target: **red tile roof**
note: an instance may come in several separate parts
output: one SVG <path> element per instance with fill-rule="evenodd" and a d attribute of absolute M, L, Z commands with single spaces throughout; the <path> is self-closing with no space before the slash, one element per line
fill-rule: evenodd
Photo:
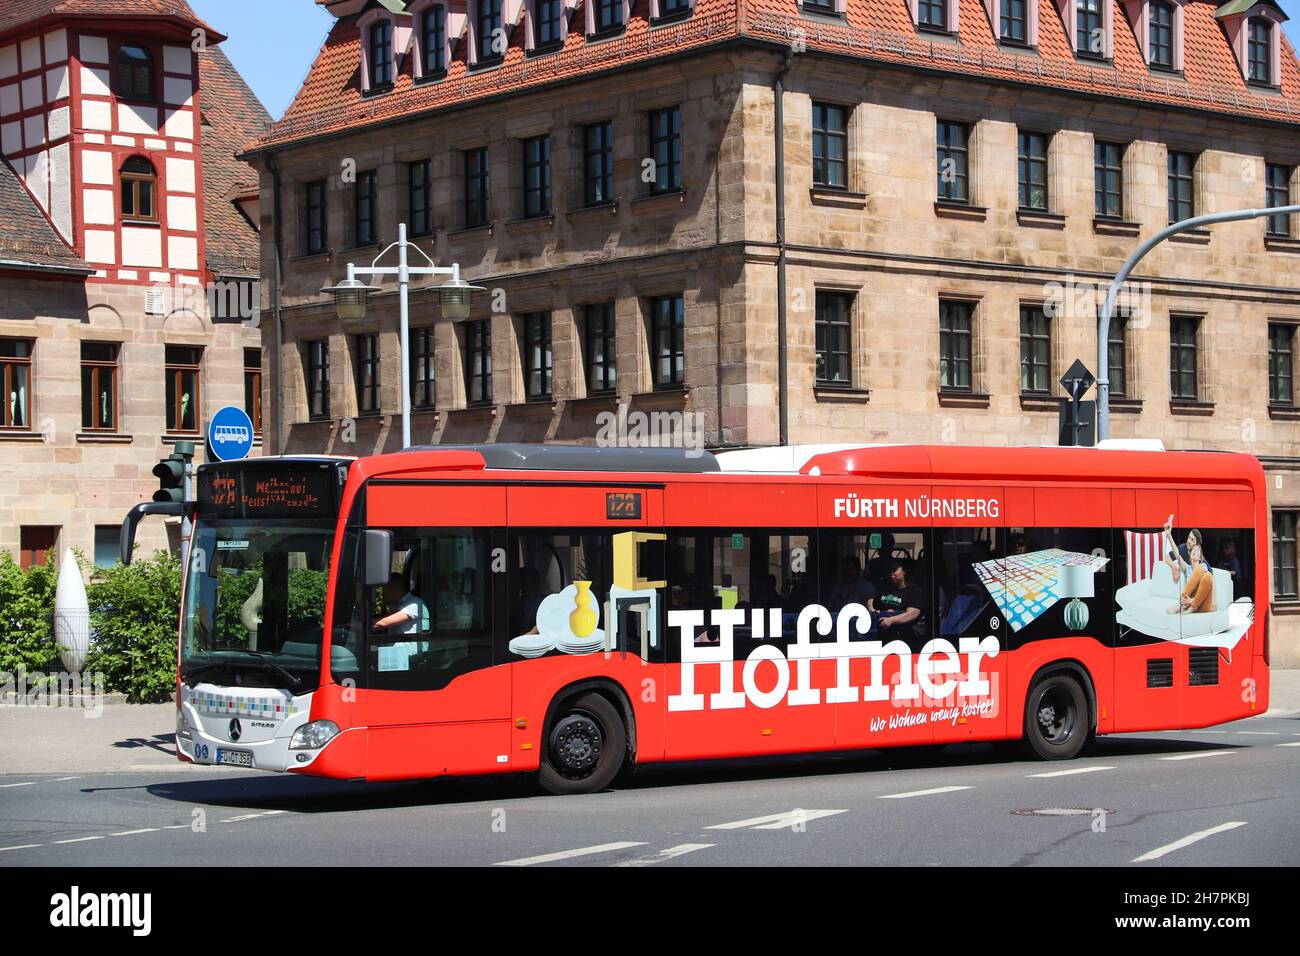
<path fill-rule="evenodd" d="M 227 38 L 199 19 L 185 0 L 3 0 L 0 4 L 0 35 L 42 20 L 78 17 L 97 17 L 119 19 L 134 17 L 169 17 L 190 26 L 205 29 L 210 43 L 218 43 Z"/>
<path fill-rule="evenodd" d="M 631 20 L 622 38 L 588 44 L 582 34 L 585 17 L 581 4 L 571 17 L 571 30 L 562 49 L 552 55 L 524 57 L 522 29 L 514 29 L 502 67 L 468 73 L 463 38 L 443 80 L 414 84 L 408 55 L 390 93 L 363 98 L 360 87 L 360 38 L 353 16 L 337 21 L 290 107 L 265 136 L 248 145 L 255 151 L 499 94 L 674 54 L 741 37 L 787 45 L 800 35 L 809 49 L 845 54 L 871 61 L 900 64 L 1043 87 L 1300 124 L 1300 63 L 1284 35 L 1281 92 L 1257 91 L 1246 84 L 1216 14 L 1217 0 L 1190 0 L 1185 7 L 1185 78 L 1157 74 L 1146 67 L 1120 0 L 1113 0 L 1113 66 L 1088 64 L 1075 59 L 1054 0 L 1040 0 L 1038 53 L 1017 54 L 999 48 L 981 0 L 961 0 L 959 43 L 929 39 L 914 30 L 905 0 L 847 0 L 847 22 L 843 25 L 801 17 L 795 0 L 699 0 L 689 20 L 648 30 L 648 0 L 633 0 Z"/>
<path fill-rule="evenodd" d="M 266 131 L 272 118 L 220 48 L 209 46 L 200 55 L 200 100 L 203 123 L 201 149 L 204 183 L 204 219 L 206 258 L 209 269 L 216 275 L 253 276 L 260 275 L 260 249 L 257 231 L 239 211 L 234 202 L 235 197 L 258 192 L 258 178 L 254 169 L 234 156 L 242 144 Z"/>
<path fill-rule="evenodd" d="M 52 267 L 80 270 L 88 274 L 94 272 L 59 236 L 50 222 L 40 210 L 22 182 L 5 160 L 0 159 L 0 269 L 28 266 L 39 268 Z"/>

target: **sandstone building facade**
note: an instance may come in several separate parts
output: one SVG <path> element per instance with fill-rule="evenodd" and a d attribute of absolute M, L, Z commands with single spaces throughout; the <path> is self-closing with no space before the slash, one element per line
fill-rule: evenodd
<path fill-rule="evenodd" d="M 1078 357 L 1095 370 L 1097 297 L 1131 250 L 1174 220 L 1208 212 L 1295 202 L 1300 190 L 1300 71 L 1277 4 L 1191 0 L 639 0 L 622 4 L 600 0 L 321 0 L 338 20 L 289 111 L 244 154 L 261 169 L 263 271 L 283 267 L 267 299 L 282 347 L 268 350 L 267 444 L 284 451 L 368 454 L 399 447 L 400 363 L 395 286 L 383 286 L 364 322 L 341 324 L 320 289 L 377 256 L 405 221 L 423 251 L 484 287 L 467 322 L 447 321 L 428 287 L 412 293 L 411 374 L 414 442 L 594 441 L 602 412 L 694 412 L 712 449 L 817 442 L 1056 443 L 1061 374 Z M 1161 438 L 1168 448 L 1246 450 L 1264 461 L 1274 510 L 1274 641 L 1280 658 L 1300 661 L 1300 602 L 1294 573 L 1300 494 L 1300 414 L 1292 386 L 1300 311 L 1300 219 L 1290 216 L 1218 225 L 1169 240 L 1140 264 L 1111 337 L 1112 436 Z"/>

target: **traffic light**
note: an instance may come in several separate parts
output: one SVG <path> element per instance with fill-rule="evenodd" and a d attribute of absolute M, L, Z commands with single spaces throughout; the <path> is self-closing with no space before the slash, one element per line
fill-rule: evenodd
<path fill-rule="evenodd" d="M 185 478 L 187 465 L 194 453 L 194 445 L 188 442 L 178 442 L 175 446 L 176 450 L 170 457 L 161 460 L 151 471 L 159 480 L 160 489 L 153 494 L 154 502 L 172 502 L 179 503 L 186 500 Z"/>

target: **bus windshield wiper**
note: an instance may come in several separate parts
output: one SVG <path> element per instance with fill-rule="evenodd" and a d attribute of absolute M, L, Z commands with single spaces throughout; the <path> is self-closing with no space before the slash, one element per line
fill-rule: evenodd
<path fill-rule="evenodd" d="M 254 657 L 258 663 L 278 673 L 290 681 L 293 688 L 300 686 L 302 682 L 302 678 L 292 673 L 270 659 L 272 653 L 265 651 L 245 650 L 244 652 Z"/>

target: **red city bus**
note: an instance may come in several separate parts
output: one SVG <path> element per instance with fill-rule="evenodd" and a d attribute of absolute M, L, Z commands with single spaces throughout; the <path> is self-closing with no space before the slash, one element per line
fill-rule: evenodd
<path fill-rule="evenodd" d="M 1111 449 L 887 446 L 826 450 L 773 449 L 712 454 L 678 450 L 504 445 L 428 446 L 370 458 L 267 458 L 201 466 L 184 590 L 178 660 L 177 737 L 179 759 L 349 779 L 388 780 L 512 771 L 535 772 L 552 793 L 590 792 L 606 786 L 622 768 L 653 762 L 1012 739 L 1043 759 L 1073 758 L 1097 734 L 1208 726 L 1265 711 L 1268 685 L 1266 617 L 1267 519 L 1262 467 L 1251 455 Z M 181 506 L 140 505 L 123 524 L 124 556 L 140 516 Z"/>

